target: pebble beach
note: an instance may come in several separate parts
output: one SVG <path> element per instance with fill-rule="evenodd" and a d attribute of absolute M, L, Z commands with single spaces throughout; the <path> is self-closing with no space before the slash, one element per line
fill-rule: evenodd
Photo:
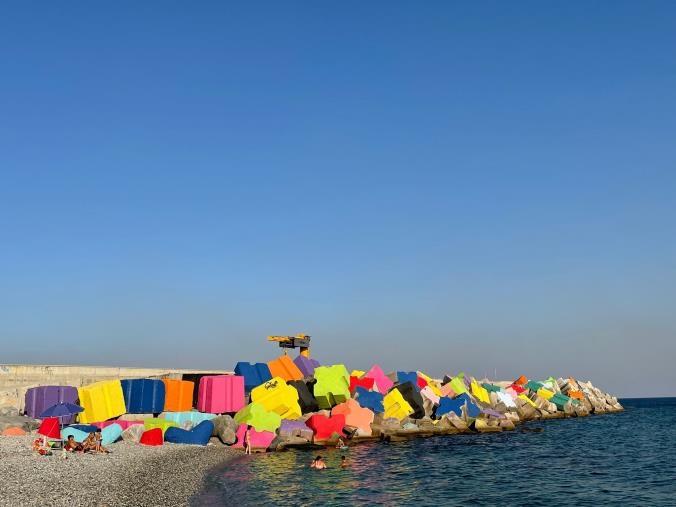
<path fill-rule="evenodd" d="M 121 441 L 113 445 L 111 454 L 68 454 L 64 460 L 60 451 L 51 456 L 40 456 L 30 451 L 35 434 L 23 437 L 0 437 L 0 506 L 176 506 L 187 505 L 190 497 L 201 489 L 204 476 L 208 469 L 241 455 L 241 451 L 221 446 L 210 445 L 205 447 L 166 444 L 160 447 L 146 447 L 133 443 Z"/>

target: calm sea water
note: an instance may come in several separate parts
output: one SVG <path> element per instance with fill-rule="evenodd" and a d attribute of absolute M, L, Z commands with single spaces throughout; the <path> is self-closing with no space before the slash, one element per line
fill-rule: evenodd
<path fill-rule="evenodd" d="M 375 443 L 356 446 L 345 452 L 330 449 L 322 451 L 330 468 L 321 472 L 307 466 L 317 451 L 297 450 L 244 457 L 212 471 L 201 494 L 192 499 L 193 505 L 281 506 L 388 505 L 619 505 L 676 505 L 676 398 L 621 400 L 627 411 L 620 414 L 529 423 L 531 427 L 543 427 L 543 433 L 510 433 L 437 437 L 397 443 Z M 341 454 L 347 455 L 351 463 L 349 470 L 342 470 L 338 467 Z"/>

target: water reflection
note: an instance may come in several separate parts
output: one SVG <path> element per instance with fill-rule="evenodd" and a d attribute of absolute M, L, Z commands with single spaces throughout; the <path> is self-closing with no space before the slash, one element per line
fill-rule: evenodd
<path fill-rule="evenodd" d="M 192 500 L 194 505 L 235 505 L 242 507 L 251 505 L 298 506 L 329 505 L 480 505 L 513 504 L 548 505 L 552 503 L 573 505 L 602 504 L 672 504 L 676 494 L 673 478 L 676 468 L 676 406 L 665 407 L 637 407 L 619 415 L 549 421 L 538 424 L 545 428 L 544 433 L 508 433 L 429 438 L 396 443 L 371 443 L 353 447 L 345 451 L 330 449 L 319 451 L 294 450 L 242 458 L 219 469 L 208 479 L 205 492 Z M 316 454 L 323 455 L 330 469 L 321 471 L 310 469 L 309 464 Z M 348 469 L 340 469 L 340 457 L 346 455 L 351 465 Z"/>

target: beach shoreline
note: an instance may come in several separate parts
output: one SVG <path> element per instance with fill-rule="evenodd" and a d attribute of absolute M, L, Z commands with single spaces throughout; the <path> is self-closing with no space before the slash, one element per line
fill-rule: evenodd
<path fill-rule="evenodd" d="M 0 506 L 140 506 L 175 506 L 188 505 L 190 497 L 199 492 L 209 470 L 241 455 L 241 451 L 218 445 L 211 445 L 204 447 L 166 444 L 159 447 L 148 447 L 122 441 L 111 446 L 112 454 L 69 454 L 65 460 L 59 450 L 52 456 L 39 456 L 31 451 L 32 441 L 36 438 L 34 434 L 23 437 L 12 437 L 0 436 L 0 475 L 2 482 L 0 489 Z"/>

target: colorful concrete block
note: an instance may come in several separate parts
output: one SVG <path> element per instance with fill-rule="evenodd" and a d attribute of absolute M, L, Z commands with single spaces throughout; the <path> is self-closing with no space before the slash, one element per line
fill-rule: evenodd
<path fill-rule="evenodd" d="M 248 391 L 272 379 L 269 367 L 266 363 L 256 363 L 254 364 L 242 362 L 238 362 L 235 367 L 234 371 L 236 375 L 244 377 L 245 390 Z"/>
<path fill-rule="evenodd" d="M 200 379 L 199 387 L 197 408 L 200 412 L 221 414 L 219 413 L 234 412 L 239 410 L 245 405 L 244 382 L 244 376 L 222 375 L 216 376 L 205 376 Z"/>
<path fill-rule="evenodd" d="M 193 400 L 194 382 L 185 380 L 171 379 L 162 379 L 165 386 L 165 402 L 163 410 L 166 411 L 177 412 L 190 411 L 192 408 Z"/>
<path fill-rule="evenodd" d="M 201 422 L 190 430 L 186 430 L 178 427 L 173 427 L 167 428 L 164 434 L 164 441 L 179 444 L 186 444 L 206 446 L 208 443 L 214 429 L 213 422 L 206 420 Z"/>
<path fill-rule="evenodd" d="M 315 369 L 314 376 L 316 380 L 313 390 L 314 395 L 320 408 L 327 409 L 350 398 L 349 381 L 349 376 L 347 370 L 344 365 L 340 364 L 329 366 L 321 366 Z"/>
<path fill-rule="evenodd" d="M 252 426 L 258 431 L 269 431 L 274 432 L 281 426 L 281 417 L 277 413 L 267 411 L 263 405 L 253 402 L 241 409 L 234 417 L 235 422 Z"/>
<path fill-rule="evenodd" d="M 374 415 L 373 411 L 363 407 L 354 399 L 348 399 L 348 400 L 333 407 L 331 411 L 331 415 L 335 415 L 342 414 L 345 418 L 345 425 L 355 427 L 363 430 L 366 435 L 371 434 L 371 424 L 374 419 Z"/>
<path fill-rule="evenodd" d="M 471 391 L 474 396 L 480 401 L 488 404 L 490 401 L 488 391 L 477 383 L 474 379 L 471 383 Z"/>
<path fill-rule="evenodd" d="M 430 401 L 434 405 L 438 405 L 440 401 L 440 397 L 432 390 L 431 386 L 427 385 L 419 391 L 423 399 Z"/>
<path fill-rule="evenodd" d="M 189 421 L 195 426 L 203 421 L 212 419 L 216 417 L 216 414 L 212 413 L 205 413 L 194 411 L 187 411 L 183 412 L 165 412 L 160 417 L 173 422 L 180 426 Z"/>
<path fill-rule="evenodd" d="M 298 401 L 302 414 L 318 411 L 319 409 L 318 403 L 312 392 L 304 380 L 299 380 L 297 381 L 290 381 L 286 383 L 294 388 L 295 388 L 298 393 Z"/>
<path fill-rule="evenodd" d="M 25 403 L 24 408 L 25 414 L 32 418 L 41 418 L 41 414 L 47 409 L 59 403 L 69 403 L 78 404 L 78 392 L 76 387 L 68 386 L 41 386 L 28 389 L 25 395 Z M 75 415 L 60 418 L 62 424 L 69 424 L 75 420 Z"/>
<path fill-rule="evenodd" d="M 449 413 L 453 412 L 459 417 L 463 416 L 462 408 L 465 406 L 465 399 L 460 398 L 452 399 L 444 397 L 445 398 L 440 398 L 440 401 L 434 412 L 436 417 L 440 417 Z"/>
<path fill-rule="evenodd" d="M 296 365 L 289 356 L 285 355 L 267 363 L 273 378 L 279 377 L 286 381 L 291 380 L 301 380 L 304 376 L 300 369 Z"/>
<path fill-rule="evenodd" d="M 404 398 L 399 390 L 394 389 L 384 396 L 383 402 L 384 408 L 384 418 L 395 418 L 400 420 L 414 413 L 414 409 L 410 405 Z"/>
<path fill-rule="evenodd" d="M 384 413 L 384 408 L 383 401 L 384 397 L 381 393 L 370 391 L 368 391 L 361 387 L 357 387 L 355 391 L 355 396 L 361 406 L 367 408 L 371 410 L 375 413 Z"/>
<path fill-rule="evenodd" d="M 91 423 L 105 420 L 120 416 L 126 412 L 126 407 L 120 380 L 110 380 L 97 382 L 78 389 L 79 404 L 85 409 L 80 413 L 78 418 L 81 423 Z"/>
<path fill-rule="evenodd" d="M 294 359 L 294 363 L 306 378 L 314 374 L 314 370 L 320 365 L 319 361 L 307 357 L 300 355 Z"/>
<path fill-rule="evenodd" d="M 164 433 L 169 427 L 176 427 L 178 426 L 176 422 L 158 418 L 150 418 L 148 419 L 144 419 L 143 423 L 146 430 L 159 429 Z"/>
<path fill-rule="evenodd" d="M 159 413 L 164 410 L 165 398 L 165 385 L 161 380 L 149 379 L 124 379 L 120 381 L 127 413 L 138 413 L 142 414 L 153 413 Z"/>
<path fill-rule="evenodd" d="M 372 390 L 374 385 L 374 378 L 361 378 L 354 376 L 350 376 L 349 383 L 349 390 L 352 394 L 357 387 L 361 387 L 367 390 Z"/>
<path fill-rule="evenodd" d="M 268 448 L 274 439 L 276 435 L 273 431 L 258 431 L 252 427 L 249 434 L 250 443 L 251 449 L 262 449 L 264 450 Z M 244 448 L 244 443 L 247 426 L 246 424 L 240 424 L 236 433 L 237 442 L 230 447 L 235 448 Z"/>
<path fill-rule="evenodd" d="M 275 377 L 261 386 L 257 387 L 251 391 L 251 401 L 260 404 L 265 410 L 273 412 L 284 418 L 293 419 L 301 417 L 302 411 L 299 402 L 299 392 L 292 386 L 288 385 L 286 381 L 279 377 Z"/>
<path fill-rule="evenodd" d="M 155 428 L 146 431 L 141 435 L 139 443 L 142 445 L 153 446 L 161 446 L 163 443 L 163 432 L 161 428 Z"/>
<path fill-rule="evenodd" d="M 306 425 L 313 430 L 315 443 L 331 439 L 336 434 L 343 437 L 342 431 L 345 425 L 345 418 L 343 414 L 334 415 L 327 417 L 322 414 L 314 414 L 306 421 Z"/>
<path fill-rule="evenodd" d="M 377 389 L 381 394 L 386 394 L 394 386 L 394 382 L 387 377 L 379 365 L 373 365 L 371 369 L 363 376 L 366 378 L 373 378 Z"/>

